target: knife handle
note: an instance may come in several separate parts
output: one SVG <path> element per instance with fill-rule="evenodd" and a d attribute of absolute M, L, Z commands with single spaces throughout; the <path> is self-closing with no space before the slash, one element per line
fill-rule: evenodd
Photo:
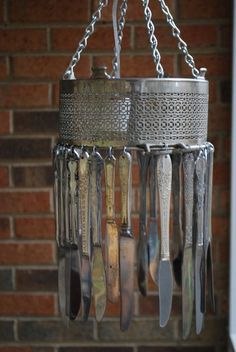
<path fill-rule="evenodd" d="M 193 153 L 189 152 L 188 152 L 183 155 L 183 162 L 184 184 L 184 197 L 185 219 L 185 242 L 184 246 L 187 247 L 192 246 L 193 240 L 192 234 L 193 228 L 193 214 L 194 192 L 194 180 L 195 162 Z"/>
<path fill-rule="evenodd" d="M 204 204 L 205 186 L 206 162 L 206 158 L 204 153 L 201 149 L 200 151 L 196 161 L 196 184 L 197 206 L 197 245 L 202 246 L 204 245 L 203 224 L 204 210 Z"/>
<path fill-rule="evenodd" d="M 140 192 L 140 224 L 141 228 L 146 228 L 146 202 L 147 184 L 147 180 L 148 168 L 150 160 L 150 155 L 146 153 L 147 152 L 141 150 L 137 152 L 138 159 L 139 163 L 140 173 L 140 185 L 141 183 Z"/>
<path fill-rule="evenodd" d="M 81 231 L 82 243 L 82 254 L 85 255 L 90 256 L 90 252 L 89 229 L 90 225 L 89 222 L 90 218 L 89 211 L 89 155 L 86 151 L 82 151 L 80 158 L 79 167 L 79 196 L 80 218 Z"/>
<path fill-rule="evenodd" d="M 149 185 L 150 197 L 150 217 L 154 219 L 156 219 L 157 215 L 156 197 L 157 193 L 157 185 L 156 176 L 157 160 L 157 156 L 153 154 L 151 157 L 150 164 L 149 173 L 150 171 L 150 177 L 149 181 L 150 181 Z"/>
<path fill-rule="evenodd" d="M 106 215 L 107 221 L 114 221 L 115 217 L 115 177 L 116 159 L 113 154 L 110 153 L 105 159 L 104 161 L 105 175 L 105 182 L 106 202 Z"/>
<path fill-rule="evenodd" d="M 171 192 L 172 170 L 172 164 L 171 159 L 169 154 L 164 155 L 159 155 L 157 163 L 157 176 L 159 196 L 160 213 L 161 227 L 161 258 L 168 260 L 170 255 L 169 250 L 169 234 L 170 202 Z"/>
<path fill-rule="evenodd" d="M 182 247 L 182 208 L 181 195 L 182 191 L 181 186 L 182 185 L 180 172 L 181 172 L 182 155 L 180 153 L 176 153 L 172 155 L 172 169 L 173 167 L 172 178 L 173 198 L 173 239 L 175 251 L 176 251 L 176 255 L 178 255 L 179 251 Z"/>
<path fill-rule="evenodd" d="M 56 145 L 53 150 L 53 164 L 54 178 L 53 193 L 55 220 L 56 233 L 56 237 L 57 245 L 59 246 L 61 245 L 60 236 L 60 226 L 59 217 L 60 219 L 59 210 L 59 184 L 60 180 L 59 167 L 60 145 Z"/>
<path fill-rule="evenodd" d="M 119 159 L 119 174 L 120 178 L 121 194 L 121 219 L 122 227 L 130 229 L 131 225 L 131 198 L 132 176 L 131 172 L 132 162 L 132 158 L 130 153 L 125 150 L 124 150 L 120 156 Z"/>
<path fill-rule="evenodd" d="M 77 203 L 76 198 L 77 188 L 78 170 L 78 166 L 77 161 L 73 160 L 68 161 L 69 177 L 69 181 L 70 179 L 69 185 L 69 189 L 70 209 L 70 243 L 75 246 L 77 247 L 78 246 L 77 229 L 77 223 L 76 219 L 77 209 Z"/>
<path fill-rule="evenodd" d="M 103 164 L 103 160 L 100 154 L 94 149 L 90 157 L 90 196 L 91 218 L 91 227 L 93 243 L 94 245 L 101 244 L 101 230 L 102 208 L 102 180 Z"/>

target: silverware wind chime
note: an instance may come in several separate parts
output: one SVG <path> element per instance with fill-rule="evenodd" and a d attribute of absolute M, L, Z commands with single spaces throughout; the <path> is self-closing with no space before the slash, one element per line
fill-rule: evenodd
<path fill-rule="evenodd" d="M 64 321 L 73 320 L 79 315 L 83 321 L 88 319 L 91 304 L 93 300 L 96 320 L 102 321 L 107 301 L 116 304 L 120 300 L 120 328 L 125 331 L 129 326 L 132 318 L 134 296 L 134 272 L 137 272 L 138 287 L 142 295 L 146 296 L 148 291 L 148 274 L 150 274 L 159 291 L 159 319 L 161 328 L 166 325 L 171 314 L 173 286 L 173 272 L 176 284 L 182 288 L 182 304 L 183 338 L 187 337 L 190 332 L 194 307 L 196 319 L 196 333 L 201 333 L 206 307 L 206 296 L 207 286 L 211 306 L 214 310 L 214 301 L 211 238 L 211 216 L 213 157 L 214 148 L 207 140 L 208 98 L 208 83 L 205 79 L 206 68 L 197 69 L 164 0 L 158 1 L 187 64 L 191 69 L 193 78 L 165 78 L 148 0 L 141 0 L 158 78 L 120 78 L 120 52 L 128 0 L 122 0 L 120 20 L 116 21 L 118 0 L 113 1 L 113 22 L 115 45 L 112 74 L 107 74 L 105 67 L 95 68 L 90 79 L 75 79 L 74 69 L 103 10 L 107 4 L 107 0 L 100 0 L 76 52 L 60 83 L 60 141 L 54 149 L 56 237 L 59 250 L 59 306 Z M 132 169 L 133 159 L 138 160 L 140 171 L 140 206 L 139 233 L 136 247 L 131 221 L 132 183 Z M 116 208 L 118 201 L 115 197 L 118 186 L 120 193 L 120 213 Z M 105 243 L 102 234 L 102 219 L 103 215 L 105 219 Z M 148 187 L 150 198 L 150 207 L 146 204 Z M 170 234 L 170 219 L 173 219 L 173 229 Z M 170 218 L 171 202 L 173 213 Z"/>

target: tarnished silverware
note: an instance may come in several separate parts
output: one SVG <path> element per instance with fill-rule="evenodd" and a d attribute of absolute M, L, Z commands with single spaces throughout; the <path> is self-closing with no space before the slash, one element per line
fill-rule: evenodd
<path fill-rule="evenodd" d="M 53 161 L 54 181 L 53 189 L 54 201 L 54 209 L 55 219 L 56 237 L 57 245 L 60 246 L 61 237 L 60 220 L 59 222 L 60 216 L 59 210 L 60 204 L 60 198 L 59 200 L 60 194 L 59 196 L 60 188 L 60 160 L 59 162 L 60 154 L 60 145 L 56 145 L 53 150 Z"/>
<path fill-rule="evenodd" d="M 91 291 L 92 283 L 91 276 L 90 253 L 90 225 L 89 202 L 89 154 L 84 150 L 83 150 L 80 157 L 79 168 L 79 200 L 80 216 L 81 230 L 82 248 L 81 271 L 81 291 L 82 295 L 81 300 L 82 316 L 82 320 L 87 320 L 88 318 L 91 302 Z"/>
<path fill-rule="evenodd" d="M 172 156 L 173 171 L 172 175 L 173 201 L 173 244 L 174 252 L 173 267 L 173 271 L 176 283 L 179 286 L 181 286 L 182 276 L 182 262 L 183 258 L 182 239 L 183 238 L 182 233 L 182 207 L 181 186 L 182 182 L 181 177 L 181 159 L 182 157 L 180 153 L 174 153 Z"/>
<path fill-rule="evenodd" d="M 195 187 L 196 197 L 196 239 L 195 262 L 195 300 L 196 322 L 196 332 L 198 335 L 202 331 L 203 325 L 204 315 L 202 312 L 202 304 L 204 292 L 203 288 L 205 283 L 204 246 L 204 237 L 203 233 L 204 223 L 204 201 L 205 187 L 205 183 L 206 165 L 207 167 L 206 158 L 204 152 L 200 149 L 196 162 L 196 183 Z"/>
<path fill-rule="evenodd" d="M 161 257 L 159 265 L 159 276 L 158 280 L 159 288 L 160 321 L 160 326 L 165 327 L 169 319 L 172 305 L 173 282 L 172 273 L 172 268 L 170 260 L 169 241 L 169 231 L 170 203 L 171 191 L 172 169 L 172 164 L 170 156 L 167 154 L 165 155 L 159 155 L 157 163 L 157 174 L 159 197 L 160 212 L 161 228 Z"/>
<path fill-rule="evenodd" d="M 184 196 L 185 227 L 184 234 L 183 264 L 182 267 L 182 318 L 183 334 L 183 338 L 186 339 L 190 333 L 191 328 L 193 311 L 194 293 L 194 283 L 193 254 L 193 216 L 194 194 L 194 180 L 195 162 L 193 153 L 185 153 L 183 156 Z"/>
<path fill-rule="evenodd" d="M 90 157 L 90 198 L 91 220 L 91 232 L 93 244 L 92 251 L 92 282 L 93 292 L 95 307 L 95 316 L 97 321 L 101 321 L 105 312 L 107 295 L 106 294 L 106 280 L 104 263 L 102 251 L 102 235 L 101 231 L 102 211 L 102 174 L 104 167 L 103 160 L 100 154 L 94 149 Z"/>
<path fill-rule="evenodd" d="M 113 303 L 117 302 L 119 298 L 119 237 L 117 225 L 115 219 L 115 174 L 116 160 L 110 147 L 109 153 L 106 157 L 104 161 L 105 165 L 105 181 L 106 203 L 106 253 L 106 265 L 107 287 L 107 296 L 109 301 Z"/>
<path fill-rule="evenodd" d="M 132 161 L 131 154 L 124 150 L 119 158 L 119 170 L 121 189 L 121 217 L 120 246 L 120 284 L 121 300 L 120 323 L 121 330 L 124 331 L 128 329 L 133 315 L 134 293 L 134 275 L 135 253 L 136 246 L 135 245 L 135 241 L 131 231 L 131 190 L 132 184 L 131 175 Z"/>
<path fill-rule="evenodd" d="M 140 190 L 140 203 L 139 226 L 139 235 L 137 247 L 138 259 L 137 257 L 138 263 L 137 262 L 138 267 L 137 269 L 138 277 L 138 283 L 139 289 L 142 295 L 146 296 L 147 292 L 148 280 L 148 247 L 146 229 L 147 224 L 146 217 L 146 204 L 147 182 L 148 168 L 150 160 L 150 155 L 143 151 L 138 151 L 137 154 L 139 162 L 140 170 L 140 181 L 141 185 Z"/>
<path fill-rule="evenodd" d="M 204 211 L 205 215 L 204 230 L 204 253 L 205 259 L 206 281 L 204 289 L 204 297 L 203 312 L 205 312 L 205 307 L 204 305 L 206 301 L 205 297 L 206 291 L 206 286 L 208 286 L 208 291 L 209 299 L 212 311 L 215 312 L 215 306 L 214 283 L 213 267 L 212 250 L 212 243 L 211 245 L 212 237 L 212 223 L 211 218 L 212 214 L 212 198 L 213 176 L 213 167 L 214 147 L 210 143 L 205 150 L 207 161 L 206 185 L 205 205 L 205 209 Z"/>
<path fill-rule="evenodd" d="M 149 171 L 150 181 L 149 185 L 150 199 L 150 220 L 149 227 L 148 242 L 149 270 L 153 281 L 158 285 L 158 272 L 159 256 L 159 252 L 160 242 L 158 236 L 157 213 L 157 169 L 156 171 L 157 165 L 157 156 L 153 154 L 151 157 Z"/>

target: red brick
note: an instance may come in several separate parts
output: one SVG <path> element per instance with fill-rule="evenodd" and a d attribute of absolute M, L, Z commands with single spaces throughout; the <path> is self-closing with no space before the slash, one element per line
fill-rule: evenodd
<path fill-rule="evenodd" d="M 230 193 L 229 189 L 222 189 L 224 190 L 220 190 L 220 197 L 219 195 L 220 202 L 219 207 L 222 212 L 226 215 L 230 214 L 229 213 L 230 207 Z"/>
<path fill-rule="evenodd" d="M 141 2 L 137 2 L 137 0 L 129 0 L 128 5 L 127 14 L 126 18 L 128 19 L 126 20 L 144 20 L 144 12 L 143 7 L 141 4 Z M 165 18 L 160 9 L 160 7 L 158 3 L 154 0 L 150 0 L 149 5 L 152 11 L 152 19 L 161 19 L 163 20 Z M 112 2 L 108 2 L 108 6 L 103 10 L 102 16 L 102 20 L 105 21 L 111 21 L 112 7 Z M 174 15 L 174 7 L 175 9 L 174 2 L 171 0 L 166 0 L 166 3 L 168 6 L 173 15 Z M 93 8 L 93 12 L 97 8 L 98 0 L 95 0 L 94 3 Z"/>
<path fill-rule="evenodd" d="M 19 316 L 21 315 L 26 316 L 49 316 L 54 314 L 54 297 L 51 295 L 35 295 L 14 293 L 12 294 L 0 294 L 0 316 Z"/>
<path fill-rule="evenodd" d="M 22 2 L 18 0 L 11 0 L 9 8 L 9 18 L 11 22 L 30 23 L 48 23 L 64 21 L 64 22 L 83 21 L 88 20 L 88 1 L 83 1 L 71 0 L 69 4 L 64 0 L 49 0 L 45 2 L 45 0 L 24 0 L 24 4 L 22 7 Z"/>
<path fill-rule="evenodd" d="M 30 243 L 24 243 L 20 244 L 16 243 L 1 243 L 0 248 L 0 265 L 21 265 L 28 264 L 32 265 L 41 264 L 52 264 L 54 261 L 54 249 L 52 245 L 48 243 L 43 244 L 43 243 L 32 244 Z"/>
<path fill-rule="evenodd" d="M 230 1 L 214 0 L 208 0 L 207 2 L 204 0 L 197 0 L 193 1 L 185 0 L 181 0 L 179 4 L 180 8 L 180 17 L 183 18 L 189 19 L 204 18 L 210 18 L 208 19 L 217 18 L 226 18 L 226 17 L 230 18 L 232 14 L 232 2 Z"/>
<path fill-rule="evenodd" d="M 119 302 L 115 304 L 113 304 L 108 301 L 107 302 L 106 310 L 105 312 L 105 316 L 110 317 L 119 317 L 120 313 L 120 304 Z"/>
<path fill-rule="evenodd" d="M 176 47 L 176 42 L 172 35 L 171 30 L 169 27 L 163 26 L 159 26 L 158 29 L 158 34 L 155 35 L 157 35 L 158 45 L 159 48 L 163 48 L 172 49 Z M 150 51 L 150 44 L 148 36 L 147 28 L 144 26 L 140 27 L 136 27 L 135 30 L 135 47 L 138 49 L 149 49 Z"/>
<path fill-rule="evenodd" d="M 209 117 L 208 126 L 209 132 L 228 132 L 230 131 L 231 123 L 231 111 L 229 107 L 214 105 L 215 106 L 210 106 L 209 111 Z"/>
<path fill-rule="evenodd" d="M 3 134 L 8 134 L 10 131 L 10 112 L 6 111 L 1 111 L 0 114 L 0 135 Z"/>
<path fill-rule="evenodd" d="M 140 315 L 153 316 L 158 316 L 159 314 L 159 300 L 158 296 L 154 295 L 149 295 L 146 297 L 144 297 L 140 295 L 139 298 Z M 173 297 L 171 314 L 175 316 L 181 315 L 181 296 L 177 296 L 175 294 Z"/>
<path fill-rule="evenodd" d="M 0 166 L 0 186 L 1 188 L 9 186 L 9 172 L 8 167 Z"/>
<path fill-rule="evenodd" d="M 84 34 L 84 28 L 71 28 L 65 27 L 67 28 L 53 28 L 52 31 L 52 38 L 51 36 L 52 48 L 53 50 L 74 52 L 77 47 L 79 42 L 82 38 Z M 106 50 L 112 51 L 114 46 L 114 36 L 112 27 L 104 27 L 98 26 L 95 31 L 93 35 L 89 38 L 87 47 L 85 51 L 89 50 L 108 51 Z M 130 27 L 125 27 L 124 34 L 122 42 L 122 49 L 130 48 Z"/>
<path fill-rule="evenodd" d="M 7 29 L 0 29 L 0 51 L 3 52 L 26 52 L 24 51 L 31 52 L 41 52 L 47 50 L 46 37 L 46 29 L 36 29 L 32 28 L 28 29 L 24 28 L 19 28 L 15 29 L 9 28 Z M 24 8 L 24 6 L 21 7 Z"/>
<path fill-rule="evenodd" d="M 0 352 L 33 352 L 32 348 L 30 347 L 0 347 Z"/>
<path fill-rule="evenodd" d="M 207 78 L 213 76 L 230 76 L 231 72 L 231 64 L 232 66 L 231 54 L 227 53 L 222 54 L 216 53 L 213 54 L 198 55 L 194 55 L 194 57 L 197 68 L 204 67 L 208 68 L 207 69 Z M 182 61 L 181 59 L 181 74 L 184 75 L 188 75 L 191 73 L 190 69 L 183 59 Z"/>
<path fill-rule="evenodd" d="M 215 162 L 214 165 L 214 172 L 213 179 L 214 185 L 223 185 L 228 186 L 230 182 L 230 166 L 229 162 Z"/>
<path fill-rule="evenodd" d="M 22 238 L 32 238 L 53 239 L 55 235 L 55 223 L 54 219 L 50 218 L 16 218 L 15 221 L 15 233 L 17 237 Z"/>
<path fill-rule="evenodd" d="M 4 22 L 4 0 L 0 0 L 0 23 Z"/>
<path fill-rule="evenodd" d="M 14 77 L 19 78 L 31 78 L 36 79 L 40 78 L 49 79 L 60 79 L 64 73 L 69 61 L 67 57 L 41 56 L 36 57 L 26 56 L 21 56 L 12 58 L 12 73 Z"/>
<path fill-rule="evenodd" d="M 211 80 L 209 82 L 209 103 L 215 103 L 217 100 L 217 90 L 218 86 L 217 85 L 217 81 Z"/>
<path fill-rule="evenodd" d="M 22 213 L 31 212 L 29 213 L 41 212 L 45 213 L 50 211 L 50 206 L 49 193 L 47 192 L 1 192 L 0 195 L 1 202 L 0 203 L 0 213 L 18 212 Z"/>
<path fill-rule="evenodd" d="M 10 236 L 10 223 L 9 218 L 5 218 L 1 217 L 0 220 L 0 238 L 9 238 Z"/>
<path fill-rule="evenodd" d="M 6 58 L 2 57 L 0 57 L 0 79 L 6 79 L 8 76 L 8 71 Z"/>
<path fill-rule="evenodd" d="M 221 38 L 221 47 L 225 48 L 229 48 L 231 49 L 233 42 L 232 33 L 232 26 L 230 25 L 223 25 L 225 26 L 221 26 L 220 30 Z"/>
<path fill-rule="evenodd" d="M 47 84 L 11 84 L 7 85 L 0 85 L 1 107 L 4 108 L 10 108 L 14 107 L 19 108 L 40 107 L 44 107 L 49 105 L 49 95 L 48 97 L 49 88 Z"/>
<path fill-rule="evenodd" d="M 212 219 L 212 230 L 213 240 L 217 238 L 225 239 L 228 238 L 229 234 L 229 220 L 227 217 L 221 216 L 213 216 Z"/>

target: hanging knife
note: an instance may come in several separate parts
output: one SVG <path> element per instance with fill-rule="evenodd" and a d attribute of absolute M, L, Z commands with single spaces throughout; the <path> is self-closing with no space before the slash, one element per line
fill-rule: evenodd
<path fill-rule="evenodd" d="M 173 282 L 172 273 L 172 269 L 170 261 L 169 244 L 169 227 L 170 205 L 171 190 L 172 168 L 171 157 L 167 154 L 168 155 L 160 155 L 157 162 L 157 174 L 159 197 L 160 212 L 161 228 L 161 257 L 159 265 L 159 275 L 158 279 L 159 287 L 159 294 L 160 316 L 160 326 L 165 327 L 169 319 L 172 305 Z"/>
<path fill-rule="evenodd" d="M 53 161 L 54 181 L 53 191 L 54 199 L 54 207 L 55 219 L 56 235 L 56 239 L 58 247 L 62 244 L 60 242 L 61 240 L 61 236 L 60 232 L 61 232 L 59 220 L 60 219 L 59 208 L 60 199 L 59 199 L 60 179 L 60 164 L 59 160 L 60 156 L 60 145 L 56 145 L 53 150 Z"/>
<path fill-rule="evenodd" d="M 90 157 L 90 198 L 91 220 L 91 232 L 93 244 L 92 253 L 92 277 L 93 293 L 95 305 L 95 315 L 97 321 L 101 321 L 105 312 L 106 306 L 106 283 L 105 270 L 102 251 L 101 225 L 102 215 L 102 174 L 104 166 L 102 156 L 94 149 Z"/>
<path fill-rule="evenodd" d="M 156 167 L 157 169 L 157 156 L 153 154 L 151 158 L 149 170 L 150 178 L 149 193 L 150 191 L 150 219 L 148 239 L 148 246 L 149 266 L 149 270 L 153 281 L 158 285 L 158 274 L 159 252 L 160 242 L 158 238 L 157 212 L 157 204 L 156 206 L 157 200 L 157 172 Z"/>
<path fill-rule="evenodd" d="M 195 300 L 196 322 L 196 333 L 199 335 L 203 327 L 203 323 L 204 315 L 202 312 L 202 303 L 204 292 L 205 275 L 204 254 L 204 239 L 203 235 L 204 213 L 204 198 L 205 188 L 206 160 L 204 152 L 200 149 L 196 162 L 196 184 L 195 188 L 197 204 L 196 214 L 197 226 L 196 230 L 197 232 L 196 240 L 195 261 Z"/>
<path fill-rule="evenodd" d="M 140 191 L 140 204 L 139 227 L 139 234 L 137 250 L 138 252 L 138 266 L 137 270 L 138 274 L 138 283 L 139 289 L 142 295 L 145 296 L 147 295 L 148 279 L 148 249 L 146 229 L 146 202 L 147 184 L 147 180 L 148 168 L 150 160 L 150 156 L 144 151 L 138 151 L 137 154 L 139 162 L 140 170 L 140 180 L 141 184 Z"/>
<path fill-rule="evenodd" d="M 77 188 L 78 178 L 78 160 L 72 159 L 68 161 L 69 177 L 69 195 L 70 203 L 69 201 L 70 219 L 70 241 L 71 245 L 70 252 L 70 309 L 69 316 L 71 320 L 74 320 L 77 316 L 79 312 L 81 300 L 81 295 L 80 272 L 80 258 L 78 244 L 78 230 L 77 226 L 78 222 L 77 216 L 78 198 L 77 194 L 78 192 Z M 73 153 L 73 157 L 75 157 L 75 153 Z"/>
<path fill-rule="evenodd" d="M 131 175 L 132 161 L 131 154 L 124 150 L 119 158 L 119 170 L 121 189 L 121 217 L 120 246 L 120 282 L 121 300 L 120 323 L 121 330 L 124 331 L 128 329 L 133 315 L 134 293 L 134 275 L 135 253 L 135 241 L 131 231 L 131 190 L 132 184 Z"/>
<path fill-rule="evenodd" d="M 215 306 L 214 283 L 213 270 L 212 247 L 212 243 L 211 245 L 212 235 L 211 215 L 212 207 L 212 196 L 213 174 L 213 166 L 214 148 L 210 143 L 205 150 L 207 154 L 207 169 L 206 180 L 205 213 L 204 241 L 205 263 L 205 268 L 207 265 L 206 278 L 207 278 L 208 292 L 209 297 L 212 311 L 215 312 Z M 205 312 L 205 307 L 203 307 L 203 312 Z M 203 302 L 206 302 L 205 298 Z M 206 283 L 205 286 L 206 288 Z"/>
<path fill-rule="evenodd" d="M 79 196 L 80 218 L 81 226 L 82 248 L 81 271 L 81 291 L 82 295 L 81 300 L 82 316 L 82 320 L 86 321 L 88 318 L 91 302 L 91 288 L 92 284 L 91 279 L 90 251 L 90 225 L 89 202 L 89 154 L 84 150 L 83 150 L 80 157 L 79 168 Z"/>
<path fill-rule="evenodd" d="M 106 203 L 106 264 L 107 286 L 107 292 L 108 300 L 113 303 L 117 302 L 119 298 L 119 237 L 117 225 L 115 219 L 115 174 L 116 160 L 110 147 L 108 156 L 104 159 L 105 165 L 105 181 Z"/>
<path fill-rule="evenodd" d="M 181 186 L 181 173 L 180 175 L 181 167 L 181 153 L 177 153 L 172 155 L 173 170 L 172 178 L 173 196 L 173 246 L 174 250 L 173 271 L 176 283 L 179 286 L 181 286 L 182 276 L 182 262 L 183 258 L 182 243 L 182 219 Z"/>
<path fill-rule="evenodd" d="M 194 178 L 195 162 L 193 153 L 189 152 L 183 155 L 183 164 L 184 186 L 184 199 L 185 221 L 185 229 L 183 257 L 182 272 L 182 318 L 183 334 L 183 338 L 186 339 L 190 333 L 192 321 L 193 308 L 194 294 L 194 284 L 193 279 L 194 275 L 193 264 L 193 210 L 194 188 Z"/>

